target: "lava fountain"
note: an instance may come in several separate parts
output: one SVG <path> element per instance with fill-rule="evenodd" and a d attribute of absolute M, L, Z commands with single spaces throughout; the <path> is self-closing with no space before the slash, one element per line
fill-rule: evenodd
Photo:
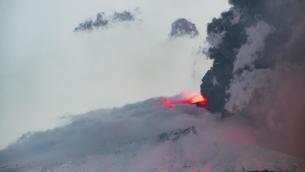
<path fill-rule="evenodd" d="M 205 106 L 207 102 L 207 98 L 199 92 L 188 91 L 184 91 L 179 94 L 179 95 L 169 98 L 165 98 L 161 99 L 162 102 L 166 107 L 171 108 L 177 105 L 181 104 L 194 105 L 194 104 L 201 107 L 205 107 Z"/>

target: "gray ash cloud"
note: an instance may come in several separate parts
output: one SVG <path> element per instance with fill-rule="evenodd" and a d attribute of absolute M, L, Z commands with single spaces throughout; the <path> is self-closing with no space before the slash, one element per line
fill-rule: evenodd
<path fill-rule="evenodd" d="M 125 11 L 121 12 L 114 12 L 112 15 L 108 16 L 103 12 L 97 14 L 95 20 L 89 19 L 85 21 L 80 23 L 74 30 L 75 32 L 80 31 L 92 31 L 93 29 L 106 28 L 109 24 L 113 24 L 121 22 L 130 22 L 135 20 L 135 18 L 134 14 L 128 11 Z"/>
<path fill-rule="evenodd" d="M 179 18 L 173 22 L 171 27 L 171 31 L 169 35 L 170 37 L 174 37 L 189 36 L 190 38 L 194 38 L 195 37 L 199 34 L 195 24 L 188 20 L 184 18 Z"/>
<path fill-rule="evenodd" d="M 224 116 L 237 115 L 241 115 L 249 120 L 249 125 L 255 127 L 264 128 L 273 133 L 269 140 L 264 142 L 275 149 L 283 150 L 305 158 L 305 140 L 301 131 L 304 131 L 305 115 L 305 92 L 305 50 L 305 2 L 300 0 L 257 0 L 253 1 L 249 0 L 230 0 L 232 6 L 229 11 L 222 13 L 221 17 L 213 19 L 207 28 L 208 35 L 207 40 L 211 46 L 208 50 L 209 57 L 214 60 L 213 65 L 202 79 L 201 92 L 208 97 L 207 108 L 214 113 L 219 113 Z M 279 144 L 274 144 L 277 139 Z M 274 135 L 282 135 L 282 137 Z"/>

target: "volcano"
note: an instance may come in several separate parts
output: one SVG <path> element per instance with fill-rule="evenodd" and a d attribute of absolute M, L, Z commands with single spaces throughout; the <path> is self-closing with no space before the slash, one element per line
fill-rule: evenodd
<path fill-rule="evenodd" d="M 267 169 L 271 171 L 287 171 L 296 172 L 303 161 L 282 153 L 258 147 L 253 139 L 248 128 L 234 121 L 223 122 L 205 109 L 185 104 L 178 105 L 171 108 L 158 108 L 163 103 L 159 97 L 128 105 L 118 108 L 102 109 L 70 117 L 70 123 L 64 126 L 42 132 L 29 133 L 20 138 L 17 142 L 0 151 L 0 172 L 14 171 L 19 172 L 73 172 L 77 171 L 104 172 L 226 172 L 241 172 L 261 170 Z"/>

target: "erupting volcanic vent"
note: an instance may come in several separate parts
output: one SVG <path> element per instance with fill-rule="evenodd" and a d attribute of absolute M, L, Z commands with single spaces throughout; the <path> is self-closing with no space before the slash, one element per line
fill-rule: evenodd
<path fill-rule="evenodd" d="M 204 96 L 199 92 L 184 91 L 177 96 L 170 98 L 165 98 L 161 99 L 162 103 L 169 108 L 171 108 L 175 106 L 175 105 L 182 104 L 186 104 L 191 105 L 195 104 L 201 107 L 205 107 L 205 106 L 207 102 L 207 98 Z"/>
<path fill-rule="evenodd" d="M 228 0 L 231 7 L 209 23 L 206 30 L 208 47 L 200 40 L 202 35 L 198 35 L 193 41 L 182 39 L 171 39 L 164 41 L 169 29 L 164 25 L 174 17 L 190 17 L 171 14 L 159 16 L 157 12 L 168 4 L 167 12 L 173 11 L 171 2 L 159 1 L 157 8 L 151 9 L 152 1 L 140 8 L 143 13 L 138 13 L 142 20 L 128 29 L 111 27 L 114 23 L 133 19 L 127 12 L 114 14 L 109 18 L 98 15 L 96 21 L 90 20 L 79 25 L 81 31 L 92 28 L 101 29 L 107 25 L 108 31 L 91 35 L 72 34 L 78 37 L 70 40 L 77 43 L 75 47 L 60 48 L 55 54 L 69 55 L 63 59 L 62 69 L 66 69 L 67 60 L 77 54 L 77 68 L 67 68 L 69 73 L 78 72 L 55 81 L 56 75 L 45 78 L 59 87 L 45 89 L 50 91 L 50 100 L 44 98 L 44 91 L 40 91 L 42 97 L 30 96 L 29 102 L 22 103 L 17 101 L 15 106 L 7 106 L 7 102 L 1 103 L 5 109 L 17 108 L 16 114 L 25 115 L 30 112 L 44 111 L 45 106 L 37 107 L 36 101 L 50 101 L 50 107 L 68 107 L 73 112 L 78 110 L 78 105 L 88 104 L 90 108 L 103 103 L 102 99 L 94 99 L 101 95 L 113 102 L 123 97 L 124 101 L 138 100 L 149 95 L 160 96 L 181 88 L 193 88 L 197 69 L 187 72 L 177 64 L 187 67 L 196 67 L 196 59 L 191 63 L 192 58 L 186 61 L 182 57 L 189 57 L 178 49 L 187 45 L 198 48 L 196 41 L 201 41 L 200 50 L 211 60 L 212 66 L 203 76 L 200 92 L 186 91 L 173 97 L 155 98 L 118 107 L 94 110 L 83 114 L 64 116 L 65 125 L 43 131 L 26 133 L 13 143 L 2 149 L 0 144 L 0 172 L 76 172 L 248 172 L 305 172 L 305 53 L 305 0 Z M 38 124 L 45 113 L 26 120 L 12 121 L 11 126 Z M 24 63 L 20 62 L 2 76 L 8 76 L 9 85 L 5 85 L 5 89 L 17 84 L 13 80 L 16 70 Z M 8 102 L 17 95 L 31 95 L 17 87 L 4 95 L 10 95 Z M 76 91 L 63 94 L 56 88 L 63 87 Z M 183 15 L 192 6 L 180 3 Z M 0 132 L 6 118 L 10 119 L 9 115 L 1 115 Z M 156 27 L 167 30 L 160 35 L 153 33 Z M 51 104 L 57 94 L 64 104 L 59 103 Z M 190 20 L 198 21 L 208 16 L 192 16 Z M 43 53 L 35 46 L 32 53 L 39 55 Z M 73 81 L 80 76 L 86 79 L 78 83 Z M 29 111 L 21 110 L 31 104 L 34 108 Z M 1 140 L 11 131 L 2 131 Z M 25 72 L 25 79 L 30 81 L 29 72 Z M 83 98 L 80 102 L 73 102 L 76 97 Z M 203 5 L 198 4 L 199 10 L 204 12 Z M 69 84 L 61 83 L 61 79 L 67 79 Z M 28 51 L 27 46 L 17 49 Z M 78 66 L 79 62 L 86 62 L 84 66 Z M 166 71 L 175 75 L 165 76 Z M 59 43 L 52 37 L 50 42 Z M 15 51 L 14 46 L 10 46 L 11 51 Z M 81 73 L 70 69 L 80 69 Z M 206 7 L 210 8 L 209 4 L 214 1 L 209 1 Z M 35 68 L 33 78 L 37 77 Z M 77 47 L 82 51 L 74 52 Z M 8 40 L 13 43 L 20 40 Z M 34 91 L 43 87 L 34 87 Z M 68 95 L 74 99 L 65 99 Z M 11 128 L 17 131 L 23 128 Z M 21 29 L 21 34 L 28 29 Z M 88 45 L 80 44 L 81 40 Z M 43 70 L 42 76 L 48 73 Z M 17 56 L 24 53 L 18 51 Z M 27 44 L 27 39 L 21 40 Z M 207 70 L 200 68 L 202 72 Z M 19 80 L 20 76 L 14 79 Z"/>

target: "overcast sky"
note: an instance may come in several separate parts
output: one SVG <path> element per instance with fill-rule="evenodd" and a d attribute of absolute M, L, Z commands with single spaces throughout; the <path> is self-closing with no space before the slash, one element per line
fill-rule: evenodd
<path fill-rule="evenodd" d="M 197 54 L 199 47 L 205 47 L 206 25 L 213 17 L 217 17 L 223 11 L 229 8 L 226 0 L 127 0 L 85 0 L 14 0 L 6 1 L 0 0 L 0 19 L 1 23 L 0 38 L 0 148 L 2 148 L 22 134 L 29 131 L 44 130 L 59 125 L 61 116 L 76 114 L 100 108 L 119 106 L 153 97 L 174 95 L 184 90 L 199 90 L 200 80 L 212 63 L 205 56 Z M 134 11 L 138 7 L 135 23 L 116 25 L 104 30 L 99 30 L 88 33 L 76 33 L 72 30 L 81 22 L 91 17 L 94 18 L 97 13 L 103 11 L 109 14 L 126 10 Z M 185 17 L 197 25 L 200 36 L 194 39 L 168 39 L 171 23 L 179 17 Z"/>

